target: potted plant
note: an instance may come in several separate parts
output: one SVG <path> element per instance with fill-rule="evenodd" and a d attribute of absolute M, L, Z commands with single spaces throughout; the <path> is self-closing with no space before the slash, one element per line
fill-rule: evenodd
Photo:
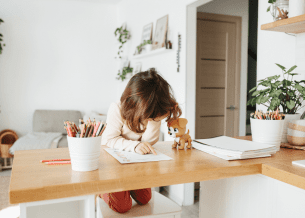
<path fill-rule="evenodd" d="M 1 47 L 6 45 L 2 43 L 3 39 L 2 37 L 4 36 L 0 33 L 0 54 L 2 54 L 3 47 Z M 4 22 L 1 18 L 0 20 L 0 24 Z"/>
<path fill-rule="evenodd" d="M 122 70 L 122 73 L 119 71 L 117 79 L 120 80 L 120 78 L 123 82 L 126 78 L 127 77 L 128 77 L 128 73 L 131 73 L 133 72 L 133 68 L 130 68 L 128 65 L 126 68 L 125 66 Z M 132 74 L 129 74 L 130 75 Z"/>
<path fill-rule="evenodd" d="M 130 34 L 128 30 L 127 31 L 126 27 L 122 26 L 118 28 L 117 28 L 114 33 L 116 37 L 117 36 L 118 36 L 118 40 L 120 44 L 118 53 L 117 53 L 119 58 L 123 58 L 121 56 L 121 54 L 123 51 L 123 47 L 125 43 L 126 43 L 129 38 L 130 40 Z"/>
<path fill-rule="evenodd" d="M 253 98 L 248 101 L 246 105 L 251 105 L 253 106 L 257 104 L 266 106 L 268 111 L 273 110 L 281 109 L 285 115 L 285 122 L 283 131 L 282 142 L 287 142 L 287 131 L 289 120 L 293 120 L 300 119 L 301 115 L 296 112 L 303 107 L 305 96 L 305 90 L 304 83 L 305 85 L 305 80 L 297 81 L 292 79 L 294 76 L 299 74 L 291 72 L 297 67 L 296 65 L 287 70 L 285 67 L 279 64 L 275 64 L 282 70 L 283 74 L 283 80 L 279 80 L 280 75 L 271 76 L 264 79 L 258 81 L 258 86 L 253 88 L 248 92 L 252 93 Z M 257 89 L 261 86 L 264 89 Z"/>
<path fill-rule="evenodd" d="M 148 52 L 152 50 L 152 44 L 151 40 L 144 40 L 143 43 L 142 43 L 138 46 L 137 47 L 137 53 L 139 54 L 143 51 Z"/>

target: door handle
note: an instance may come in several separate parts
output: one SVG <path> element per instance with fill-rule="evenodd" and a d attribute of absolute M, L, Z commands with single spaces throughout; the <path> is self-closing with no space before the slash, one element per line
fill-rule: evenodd
<path fill-rule="evenodd" d="M 229 105 L 231 106 L 226 108 L 226 109 L 235 110 L 236 109 L 235 106 L 231 105 Z"/>

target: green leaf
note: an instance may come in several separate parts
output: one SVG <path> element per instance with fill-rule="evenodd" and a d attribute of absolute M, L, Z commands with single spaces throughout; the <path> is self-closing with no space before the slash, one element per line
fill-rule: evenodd
<path fill-rule="evenodd" d="M 294 92 L 293 91 L 289 91 L 286 93 L 290 96 L 295 96 Z"/>
<path fill-rule="evenodd" d="M 253 87 L 249 92 L 250 93 L 257 89 L 257 87 Z"/>
<path fill-rule="evenodd" d="M 254 92 L 253 91 L 252 96 L 255 96 L 261 93 L 261 92 L 262 91 L 258 90 Z"/>
<path fill-rule="evenodd" d="M 267 12 L 269 12 L 271 7 L 270 5 L 267 9 Z"/>
<path fill-rule="evenodd" d="M 284 87 L 289 86 L 293 83 L 292 82 L 288 80 L 283 79 L 285 80 L 283 80 L 283 85 Z"/>
<path fill-rule="evenodd" d="M 287 69 L 285 67 L 281 65 L 276 63 L 277 66 L 279 67 L 283 70 Z"/>
<path fill-rule="evenodd" d="M 287 106 L 290 110 L 294 108 L 295 104 L 295 102 L 291 100 L 289 101 L 287 101 L 286 104 Z"/>
<path fill-rule="evenodd" d="M 257 98 L 256 102 L 257 104 L 261 104 L 262 102 L 262 100 L 263 96 L 261 95 Z"/>
<path fill-rule="evenodd" d="M 266 103 L 269 99 L 269 98 L 270 97 L 266 96 L 262 98 L 261 101 L 262 104 Z"/>
<path fill-rule="evenodd" d="M 288 73 L 288 74 L 294 70 L 294 69 L 298 67 L 295 65 L 291 67 L 286 73 Z"/>
<path fill-rule="evenodd" d="M 299 92 L 302 92 L 303 91 L 303 87 L 301 85 L 297 84 L 294 86 Z"/>

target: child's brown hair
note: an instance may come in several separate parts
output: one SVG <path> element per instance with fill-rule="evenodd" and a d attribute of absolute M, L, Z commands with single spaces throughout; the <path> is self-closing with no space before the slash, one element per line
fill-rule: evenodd
<path fill-rule="evenodd" d="M 140 124 L 143 125 L 143 121 L 149 118 L 153 119 L 167 114 L 169 112 L 166 121 L 172 118 L 176 119 L 181 116 L 182 111 L 175 99 L 173 95 L 173 92 L 171 87 L 166 80 L 164 80 L 153 68 L 147 71 L 138 73 L 131 78 L 126 87 L 120 99 L 121 103 L 121 113 L 122 117 L 126 122 L 127 126 L 133 131 L 138 133 L 142 133 L 146 130 L 141 130 Z"/>

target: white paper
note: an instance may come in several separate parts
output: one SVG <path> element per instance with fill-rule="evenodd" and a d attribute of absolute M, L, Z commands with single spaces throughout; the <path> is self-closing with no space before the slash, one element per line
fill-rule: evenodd
<path fill-rule="evenodd" d="M 233 156 L 229 154 L 219 153 L 213 152 L 208 150 L 202 149 L 203 147 L 204 146 L 200 144 L 193 141 L 192 144 L 193 147 L 204 152 L 220 158 L 226 160 L 238 160 L 254 158 L 269 157 L 271 156 L 270 153 L 266 153 L 253 155 L 246 155 L 240 156 L 242 155 Z"/>
<path fill-rule="evenodd" d="M 221 136 L 219 137 L 208 139 L 195 139 L 194 141 L 200 142 L 212 147 L 220 149 L 228 150 L 241 153 L 246 152 L 253 151 L 275 147 L 274 145 L 259 143 L 251 141 L 238 139 L 233 138 L 225 136 Z"/>
<path fill-rule="evenodd" d="M 150 154 L 143 155 L 132 152 L 116 150 L 111 148 L 105 148 L 106 151 L 112 156 L 116 159 L 122 164 L 130 163 L 149 162 L 167 160 L 172 160 L 172 158 L 164 154 L 163 154 L 155 149 L 155 150 L 157 154 L 158 155 Z"/>

